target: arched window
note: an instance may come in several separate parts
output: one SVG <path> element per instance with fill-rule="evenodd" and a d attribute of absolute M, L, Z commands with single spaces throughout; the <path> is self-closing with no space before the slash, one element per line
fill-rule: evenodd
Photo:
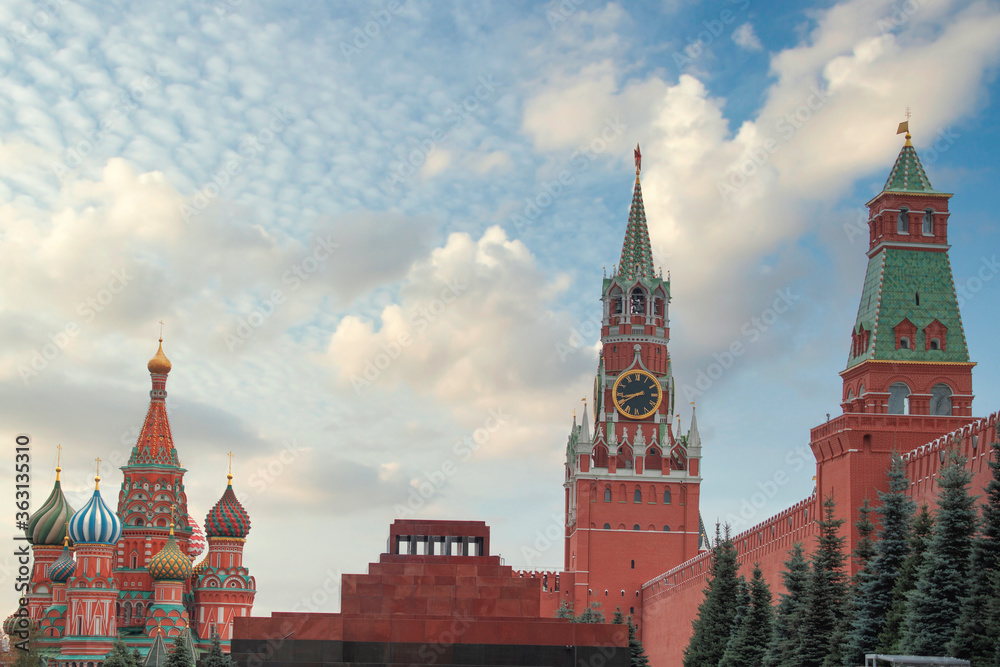
<path fill-rule="evenodd" d="M 933 235 L 933 211 L 930 209 L 926 209 L 924 213 L 922 223 L 922 233 L 925 235 Z"/>
<path fill-rule="evenodd" d="M 609 523 L 605 523 L 604 525 L 604 529 L 606 530 L 610 530 L 611 528 L 610 524 Z"/>
<path fill-rule="evenodd" d="M 889 391 L 888 414 L 909 414 L 909 403 L 910 389 L 905 383 L 897 382 L 889 386 Z"/>
<path fill-rule="evenodd" d="M 614 288 L 611 293 L 611 299 L 610 314 L 615 315 L 621 315 L 623 311 L 623 294 L 620 288 Z"/>
<path fill-rule="evenodd" d="M 668 525 L 664 525 L 663 528 L 663 532 L 670 532 L 670 526 Z"/>
<path fill-rule="evenodd" d="M 612 494 L 610 486 L 605 487 L 604 498 L 604 502 L 611 502 L 612 500 Z"/>
<path fill-rule="evenodd" d="M 633 528 L 634 531 L 641 531 L 640 526 L 639 524 L 635 524 Z"/>
<path fill-rule="evenodd" d="M 144 524 L 144 520 L 141 518 L 137 518 L 135 524 L 137 526 L 143 526 Z"/>
<path fill-rule="evenodd" d="M 908 215 L 909 211 L 905 208 L 901 208 L 898 218 L 897 225 L 897 233 L 902 234 L 908 234 L 909 230 Z"/>
<path fill-rule="evenodd" d="M 635 559 L 631 560 L 631 569 L 635 569 Z"/>
<path fill-rule="evenodd" d="M 641 503 L 642 501 L 642 497 L 641 490 L 637 487 L 634 492 L 634 503 Z"/>
<path fill-rule="evenodd" d="M 852 389 L 848 389 L 847 397 L 847 401 L 849 401 L 853 400 L 854 396 L 853 391 Z"/>
<path fill-rule="evenodd" d="M 952 389 L 946 384 L 942 383 L 938 383 L 931 388 L 930 409 L 930 414 L 937 416 L 952 416 Z"/>
<path fill-rule="evenodd" d="M 641 288 L 637 287 L 631 292 L 631 297 L 630 302 L 631 306 L 630 310 L 630 314 L 645 315 L 646 311 L 646 296 L 644 291 Z"/>
<path fill-rule="evenodd" d="M 900 349 L 910 349 L 910 342 L 908 337 L 902 336 L 900 339 Z"/>
<path fill-rule="evenodd" d="M 668 487 L 664 489 L 663 504 L 671 504 L 671 492 L 669 487 Z"/>
<path fill-rule="evenodd" d="M 131 557 L 131 568 L 133 569 L 137 569 L 138 563 L 137 565 L 138 558 L 136 554 L 132 554 Z"/>
<path fill-rule="evenodd" d="M 941 349 L 940 344 L 940 339 L 938 338 L 932 338 L 930 341 L 930 349 L 933 350 L 939 350 Z"/>

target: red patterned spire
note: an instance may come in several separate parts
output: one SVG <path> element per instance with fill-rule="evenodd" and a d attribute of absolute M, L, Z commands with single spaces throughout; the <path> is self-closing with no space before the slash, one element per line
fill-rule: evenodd
<path fill-rule="evenodd" d="M 165 404 L 166 392 L 165 385 L 171 365 L 162 350 L 162 337 L 156 354 L 147 365 L 152 379 L 151 400 L 144 423 L 137 442 L 128 461 L 128 465 L 137 465 L 150 464 L 180 466 L 173 442 Z"/>

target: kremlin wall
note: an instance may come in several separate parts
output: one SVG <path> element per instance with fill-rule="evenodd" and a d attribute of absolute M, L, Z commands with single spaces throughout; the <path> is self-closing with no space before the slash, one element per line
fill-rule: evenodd
<path fill-rule="evenodd" d="M 340 614 L 276 612 L 267 617 L 251 616 L 256 581 L 242 565 L 242 550 L 251 524 L 230 483 L 204 523 L 209 554 L 199 563 L 198 523 L 188 516 L 181 469 L 163 406 L 169 364 L 161 348 L 149 364 L 153 384 L 148 418 L 124 473 L 116 513 L 104 505 L 98 485 L 90 502 L 76 513 L 67 505 L 58 481 L 47 502 L 28 522 L 35 560 L 28 611 L 40 628 L 42 652 L 51 666 L 98 667 L 117 635 L 148 656 L 163 656 L 163 639 L 182 635 L 194 653 L 217 633 L 239 665 L 286 667 L 357 664 L 526 665 L 561 667 L 624 667 L 630 664 L 627 625 L 573 623 L 555 615 L 560 606 L 579 613 L 597 603 L 608 620 L 617 608 L 630 617 L 654 667 L 679 667 L 701 602 L 712 555 L 700 509 L 702 443 L 695 414 L 686 433 L 675 419 L 675 388 L 669 344 L 670 278 L 654 268 L 640 182 L 641 155 L 636 147 L 636 178 L 620 261 L 601 284 L 602 331 L 593 396 L 567 439 L 564 483 L 565 531 L 563 570 L 558 572 L 515 571 L 490 552 L 490 529 L 480 521 L 395 520 L 385 550 L 365 573 L 343 575 Z M 915 502 L 933 507 L 946 449 L 958 448 L 973 474 L 974 493 L 989 480 L 990 444 L 996 441 L 998 416 L 974 417 L 972 371 L 948 254 L 949 194 L 933 189 L 908 135 L 883 189 L 868 202 L 870 239 L 856 322 L 844 323 L 846 364 L 842 373 L 841 413 L 810 431 L 810 444 L 816 463 L 813 494 L 733 538 L 743 573 L 759 562 L 776 599 L 788 550 L 798 541 L 813 551 L 822 499 L 833 496 L 850 552 L 858 539 L 853 525 L 860 505 L 887 487 L 886 472 L 892 452 L 903 453 Z"/>

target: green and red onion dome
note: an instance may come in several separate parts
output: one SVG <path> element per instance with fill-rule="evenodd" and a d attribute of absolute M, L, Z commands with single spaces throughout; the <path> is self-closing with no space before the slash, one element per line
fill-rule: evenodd
<path fill-rule="evenodd" d="M 221 537 L 245 539 L 251 527 L 249 515 L 236 497 L 232 487 L 232 476 L 231 473 L 228 477 L 228 485 L 222 497 L 207 515 L 205 523 L 205 534 L 210 537 Z"/>
<path fill-rule="evenodd" d="M 65 524 L 74 516 L 74 511 L 67 501 L 62 491 L 60 479 L 61 468 L 56 468 L 57 477 L 51 493 L 41 507 L 29 517 L 25 531 L 25 535 L 33 545 L 40 545 L 57 546 L 63 541 Z"/>
<path fill-rule="evenodd" d="M 74 574 L 76 563 L 69 549 L 68 544 L 69 539 L 68 536 L 64 540 L 64 544 L 63 551 L 59 558 L 49 567 L 49 579 L 54 583 L 65 583 Z"/>
<path fill-rule="evenodd" d="M 160 581 L 164 580 L 183 581 L 190 577 L 192 573 L 191 559 L 181 551 L 174 537 L 173 526 L 171 523 L 170 535 L 165 545 L 149 562 L 147 569 L 153 579 Z"/>

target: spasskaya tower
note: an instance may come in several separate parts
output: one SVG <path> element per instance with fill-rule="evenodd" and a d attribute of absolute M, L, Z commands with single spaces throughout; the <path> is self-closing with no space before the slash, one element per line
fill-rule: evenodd
<path fill-rule="evenodd" d="M 680 434 L 674 424 L 674 385 L 668 348 L 670 284 L 654 267 L 639 177 L 642 156 L 636 146 L 636 179 L 619 265 L 603 280 L 601 350 L 594 386 L 592 422 L 586 406 L 580 426 L 574 422 L 568 443 L 566 465 L 566 538 L 564 564 L 566 583 L 560 597 L 580 613 L 592 603 L 599 603 L 608 620 L 618 606 L 641 627 L 641 587 L 646 581 L 694 556 L 704 547 L 699 505 L 701 443 L 694 414 L 687 434 Z"/>

